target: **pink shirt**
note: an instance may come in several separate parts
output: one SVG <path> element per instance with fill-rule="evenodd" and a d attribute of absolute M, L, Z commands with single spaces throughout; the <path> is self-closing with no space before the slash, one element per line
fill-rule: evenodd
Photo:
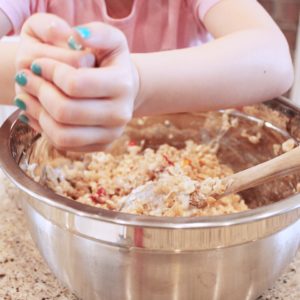
<path fill-rule="evenodd" d="M 127 37 L 129 46 L 132 52 L 149 52 L 182 48 L 200 45 L 207 42 L 210 38 L 210 36 L 203 24 L 203 19 L 210 8 L 221 0 L 134 0 L 132 11 L 127 17 L 120 19 L 114 19 L 108 15 L 106 7 L 105 0 L 0 0 L 0 8 L 10 19 L 13 26 L 13 34 L 19 33 L 23 23 L 31 15 L 38 12 L 46 12 L 55 14 L 63 18 L 73 26 L 96 21 L 101 21 L 107 23 L 116 27 L 123 31 Z"/>

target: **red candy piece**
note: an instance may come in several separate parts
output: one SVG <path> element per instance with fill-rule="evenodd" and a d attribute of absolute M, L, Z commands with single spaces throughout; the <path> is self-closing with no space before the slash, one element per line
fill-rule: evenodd
<path fill-rule="evenodd" d="M 169 165 L 174 166 L 174 162 L 173 162 L 164 154 L 163 156 L 165 160 L 166 160 Z"/>
<path fill-rule="evenodd" d="M 106 194 L 106 190 L 102 187 L 100 187 L 97 191 L 96 193 L 100 196 L 105 196 Z"/>
<path fill-rule="evenodd" d="M 128 146 L 136 146 L 137 145 L 136 141 L 132 140 L 130 142 L 129 140 Z"/>
<path fill-rule="evenodd" d="M 94 204 L 104 204 L 107 202 L 103 199 L 96 196 L 92 195 L 91 195 L 90 197 Z"/>
<path fill-rule="evenodd" d="M 102 187 L 100 187 L 97 191 L 95 195 L 90 195 L 90 199 L 94 202 L 92 203 L 99 204 L 105 204 L 106 200 L 102 198 L 102 196 L 106 196 L 106 190 Z"/>

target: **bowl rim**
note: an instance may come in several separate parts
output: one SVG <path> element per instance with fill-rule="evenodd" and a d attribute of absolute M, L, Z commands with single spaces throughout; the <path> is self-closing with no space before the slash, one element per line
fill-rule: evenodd
<path fill-rule="evenodd" d="M 19 111 L 16 111 L 6 119 L 0 129 L 0 166 L 8 178 L 20 189 L 30 196 L 48 205 L 81 217 L 122 225 L 138 227 L 147 227 L 171 229 L 216 228 L 215 227 L 233 226 L 242 224 L 256 222 L 268 218 L 287 213 L 293 210 L 300 208 L 300 196 L 296 194 L 280 201 L 261 207 L 237 213 L 227 215 L 215 216 L 183 217 L 169 217 L 143 216 L 126 213 L 112 211 L 83 204 L 59 195 L 53 191 L 42 186 L 35 182 L 24 173 L 13 158 L 10 147 L 10 140 L 12 131 L 18 119 Z M 300 114 L 300 108 L 292 103 L 284 97 L 273 99 L 299 112 Z"/>

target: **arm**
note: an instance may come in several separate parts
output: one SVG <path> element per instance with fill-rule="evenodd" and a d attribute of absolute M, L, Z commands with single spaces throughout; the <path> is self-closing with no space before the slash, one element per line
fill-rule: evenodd
<path fill-rule="evenodd" d="M 13 28 L 12 24 L 6 14 L 0 9 L 0 38 L 1 38 L 6 35 L 10 32 L 11 32 Z"/>
<path fill-rule="evenodd" d="M 0 83 L 0 104 L 12 104 L 15 95 L 14 86 L 14 77 L 16 72 L 15 63 L 16 55 L 18 47 L 18 42 L 0 42 L 0 64 L 1 68 Z"/>
<path fill-rule="evenodd" d="M 273 21 L 258 3 L 252 0 L 223 0 L 209 11 L 204 20 L 205 25 L 216 39 L 204 46 L 187 49 L 157 53 L 143 54 L 133 54 L 132 57 L 139 71 L 141 84 L 135 111 L 136 116 L 160 113 L 167 113 L 187 111 L 199 111 L 238 106 L 266 100 L 282 94 L 291 86 L 293 79 L 292 64 L 287 43 L 283 35 Z"/>
<path fill-rule="evenodd" d="M 13 42 L 9 43 L 1 41 L 0 44 L 0 64 L 2 72 L 0 78 L 0 104 L 11 104 L 14 96 L 14 76 L 16 71 L 15 66 L 15 62 L 16 54 L 18 46 L 18 43 Z M 12 30 L 12 25 L 7 16 L 0 9 L 0 39 L 7 34 Z"/>

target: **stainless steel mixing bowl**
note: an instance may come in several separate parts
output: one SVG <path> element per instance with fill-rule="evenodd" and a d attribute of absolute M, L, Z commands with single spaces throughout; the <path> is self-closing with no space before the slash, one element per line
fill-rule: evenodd
<path fill-rule="evenodd" d="M 138 216 L 103 210 L 81 204 L 57 195 L 28 178 L 19 167 L 19 163 L 32 147 L 37 137 L 28 127 L 16 121 L 18 113 L 14 113 L 4 124 L 0 131 L 0 159 L 3 170 L 14 183 L 29 196 L 20 197 L 32 236 L 41 253 L 53 272 L 60 280 L 80 297 L 87 300 L 99 299 L 104 300 L 128 299 L 133 300 L 163 299 L 232 300 L 254 299 L 270 287 L 296 254 L 300 243 L 300 197 L 295 192 L 296 185 L 300 178 L 299 174 L 281 179 L 243 193 L 244 198 L 252 210 L 232 215 L 213 217 L 175 218 Z M 273 143 L 280 143 L 290 137 L 300 140 L 300 109 L 282 99 L 274 99 L 256 107 L 245 109 L 251 116 L 244 113 L 232 112 L 240 120 L 238 128 L 227 133 L 220 141 L 220 159 L 228 164 L 236 171 L 258 163 L 274 156 Z M 146 122 L 143 133 L 149 145 L 153 147 L 165 140 L 167 134 L 171 144 L 189 137 L 206 143 L 216 132 L 208 124 L 219 119 L 222 113 L 218 112 L 207 118 L 203 114 L 190 116 L 182 114 L 168 117 L 169 122 L 162 122 L 162 118 L 154 118 Z M 247 139 L 240 136 L 242 128 L 261 130 L 263 138 L 259 144 L 251 144 Z M 131 134 L 138 138 L 139 130 L 139 122 L 133 122 Z M 160 122 L 161 126 L 157 132 L 151 131 L 151 124 Z M 175 133 L 170 140 L 170 129 Z M 264 124 L 256 117 L 264 119 Z"/>

